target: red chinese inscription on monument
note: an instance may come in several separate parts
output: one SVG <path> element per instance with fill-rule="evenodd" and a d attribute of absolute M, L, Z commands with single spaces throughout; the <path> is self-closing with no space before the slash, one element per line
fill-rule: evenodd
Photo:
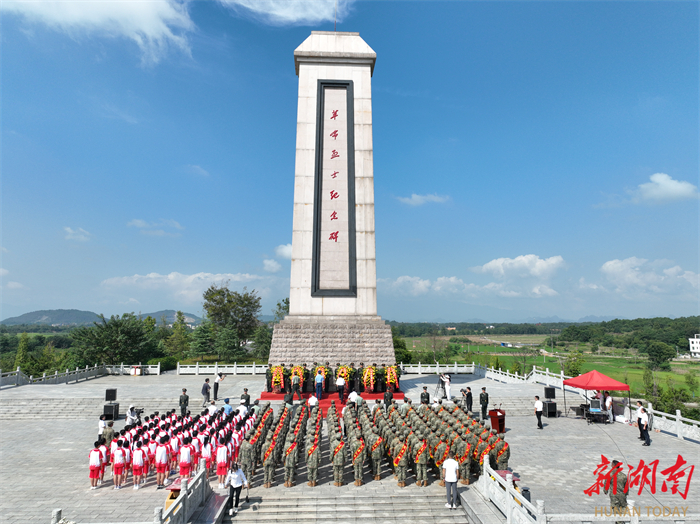
<path fill-rule="evenodd" d="M 329 136 L 334 137 L 332 138 L 337 139 L 338 135 L 338 130 L 334 130 Z"/>
<path fill-rule="evenodd" d="M 332 200 L 338 198 L 339 196 L 338 192 L 331 190 L 330 193 L 330 199 Z"/>
<path fill-rule="evenodd" d="M 334 159 L 339 157 L 339 153 L 335 150 L 332 150 L 331 155 L 331 159 Z"/>
<path fill-rule="evenodd" d="M 338 218 L 337 213 L 338 212 L 334 211 L 333 212 L 330 216 L 330 220 L 337 220 Z"/>
<path fill-rule="evenodd" d="M 335 172 L 330 175 L 332 178 L 336 178 L 339 173 L 338 171 L 333 171 Z"/>
<path fill-rule="evenodd" d="M 337 231 L 330 233 L 330 237 L 329 240 L 332 240 L 336 242 L 338 241 L 338 236 L 339 232 Z"/>
<path fill-rule="evenodd" d="M 338 116 L 338 111 L 340 110 L 332 110 L 332 117 L 331 115 L 330 119 L 336 119 Z"/>

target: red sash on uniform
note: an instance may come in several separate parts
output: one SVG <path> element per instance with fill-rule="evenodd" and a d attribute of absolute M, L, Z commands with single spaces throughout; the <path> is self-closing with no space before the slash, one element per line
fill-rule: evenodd
<path fill-rule="evenodd" d="M 450 446 L 447 446 L 445 451 L 442 457 L 439 461 L 436 462 L 436 466 L 439 468 L 446 459 L 448 455 L 450 450 Z"/>
<path fill-rule="evenodd" d="M 340 441 L 340 442 L 336 447 L 333 452 L 333 456 L 331 460 L 335 459 L 334 458 L 342 448 L 345 444 L 343 441 Z"/>
<path fill-rule="evenodd" d="M 423 441 L 423 443 L 420 449 L 417 452 L 414 460 L 417 464 L 420 457 L 426 449 L 427 447 L 427 442 L 425 441 Z"/>
<path fill-rule="evenodd" d="M 271 442 L 271 444 L 267 451 L 265 453 L 263 459 L 263 463 L 268 458 L 273 451 L 276 443 L 275 439 L 273 438 Z"/>
<path fill-rule="evenodd" d="M 371 448 L 371 452 L 372 452 L 383 442 L 383 438 L 380 436 L 379 435 L 377 441 L 373 444 Z"/>
<path fill-rule="evenodd" d="M 480 457 L 480 465 L 483 464 L 484 459 L 487 454 L 489 453 L 492 448 L 492 446 L 491 445 L 487 445 L 487 446 L 482 453 Z"/>
<path fill-rule="evenodd" d="M 406 451 L 408 446 L 405 442 L 402 447 L 399 451 L 396 457 L 393 462 L 394 466 L 398 466 L 400 461 L 403 457 Z"/>
<path fill-rule="evenodd" d="M 365 444 L 363 439 L 359 439 L 360 445 L 360 447 L 354 452 L 352 460 L 354 464 L 355 462 L 365 448 Z"/>
<path fill-rule="evenodd" d="M 504 442 L 504 446 L 503 447 L 497 454 L 497 459 L 502 455 L 509 446 L 507 442 Z"/>
<path fill-rule="evenodd" d="M 316 435 L 315 439 L 313 444 L 307 453 L 308 458 L 309 457 L 315 452 L 318 447 L 318 435 Z"/>
<path fill-rule="evenodd" d="M 460 458 L 459 456 L 458 461 L 461 465 L 468 457 L 470 452 L 470 443 L 467 442 L 467 445 L 465 453 Z"/>
<path fill-rule="evenodd" d="M 292 453 L 295 448 L 296 448 L 298 442 L 294 441 L 292 443 L 286 451 L 285 453 L 285 457 Z"/>
<path fill-rule="evenodd" d="M 479 445 L 484 441 L 480 438 L 479 437 L 479 441 L 475 447 L 473 458 L 476 459 L 478 458 L 478 451 Z"/>

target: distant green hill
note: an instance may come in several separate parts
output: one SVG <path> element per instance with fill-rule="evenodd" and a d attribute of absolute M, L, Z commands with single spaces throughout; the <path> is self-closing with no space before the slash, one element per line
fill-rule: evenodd
<path fill-rule="evenodd" d="M 55 310 L 43 310 L 26 313 L 22 315 L 5 319 L 0 322 L 1 324 L 10 325 L 30 324 L 69 325 L 78 325 L 91 324 L 99 319 L 98 315 L 93 312 L 73 309 L 59 309 Z"/>
<path fill-rule="evenodd" d="M 99 316 L 94 312 L 71 309 L 67 310 L 63 309 L 55 310 L 43 310 L 26 313 L 22 315 L 5 319 L 0 322 L 0 324 L 8 325 L 28 325 L 35 324 L 58 325 L 68 326 L 73 325 L 90 325 L 94 322 L 99 320 Z M 151 316 L 159 322 L 164 315 L 167 323 L 171 324 L 175 321 L 176 315 L 176 310 L 164 310 L 152 313 L 135 313 L 142 317 Z M 184 312 L 187 323 L 197 325 L 201 322 L 201 318 L 193 314 Z"/>

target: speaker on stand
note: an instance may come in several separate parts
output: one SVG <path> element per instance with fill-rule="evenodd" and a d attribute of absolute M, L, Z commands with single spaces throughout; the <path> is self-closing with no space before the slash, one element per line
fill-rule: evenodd
<path fill-rule="evenodd" d="M 105 400 L 107 402 L 104 406 L 103 413 L 107 420 L 117 420 L 119 417 L 119 403 L 116 402 L 117 396 L 117 389 L 106 389 Z"/>

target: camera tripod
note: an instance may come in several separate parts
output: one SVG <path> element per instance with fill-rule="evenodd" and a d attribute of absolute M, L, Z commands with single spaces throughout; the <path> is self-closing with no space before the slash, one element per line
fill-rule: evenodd
<path fill-rule="evenodd" d="M 437 379 L 438 379 L 436 387 L 434 394 L 434 399 L 439 399 L 446 398 L 446 394 L 443 381 L 442 380 L 440 375 L 438 375 Z"/>

